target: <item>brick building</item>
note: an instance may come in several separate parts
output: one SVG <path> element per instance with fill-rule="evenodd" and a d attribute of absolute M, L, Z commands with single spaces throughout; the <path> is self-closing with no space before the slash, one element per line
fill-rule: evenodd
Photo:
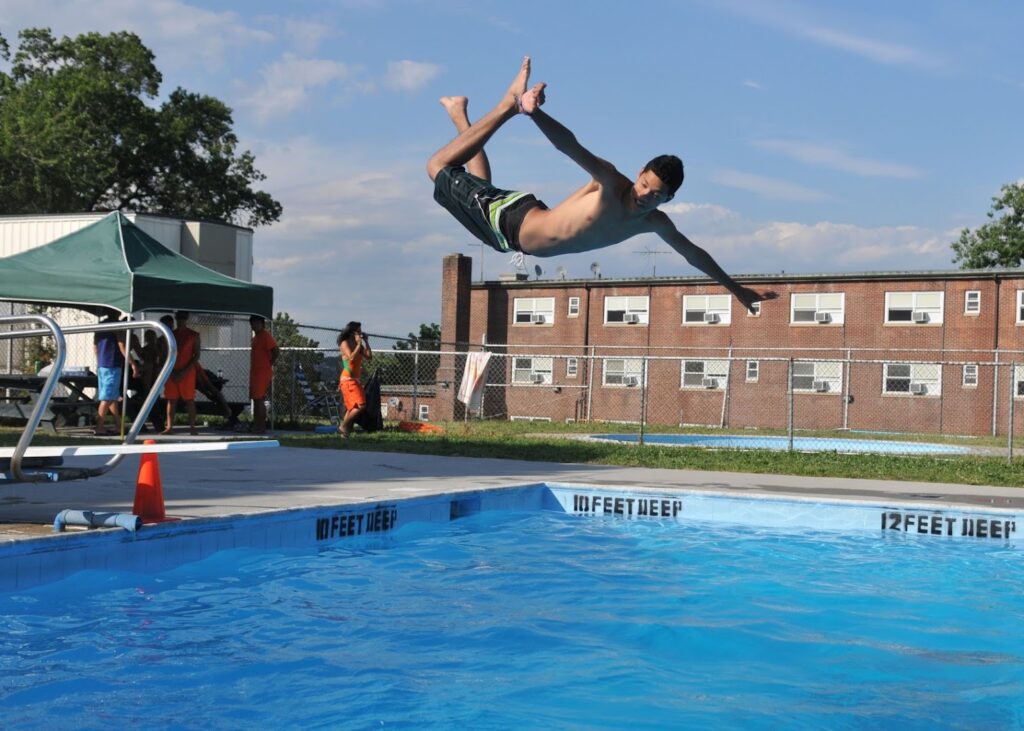
<path fill-rule="evenodd" d="M 447 350 L 463 352 L 484 346 L 496 354 L 489 374 L 484 416 L 565 420 L 596 419 L 671 424 L 785 428 L 790 419 L 800 428 L 884 430 L 975 435 L 1004 433 L 1013 401 L 1024 396 L 1024 352 L 1024 269 L 743 276 L 736 279 L 748 287 L 776 292 L 777 298 L 763 303 L 758 314 L 748 314 L 726 290 L 705 277 L 551 280 L 471 281 L 471 258 L 459 254 L 444 257 L 442 289 L 442 339 Z M 450 354 L 442 357 L 435 419 L 463 418 L 462 404 L 454 400 L 464 360 Z M 1024 424 L 1024 408 L 1014 418 L 1018 431 Z"/>

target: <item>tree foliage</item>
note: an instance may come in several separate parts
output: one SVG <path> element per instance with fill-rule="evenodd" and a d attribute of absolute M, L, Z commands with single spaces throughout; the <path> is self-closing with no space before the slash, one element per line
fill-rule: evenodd
<path fill-rule="evenodd" d="M 995 267 L 1020 267 L 1024 261 L 1024 183 L 1006 184 L 1001 189 L 1001 195 L 993 198 L 992 208 L 987 214 L 990 222 L 979 226 L 974 232 L 967 228 L 962 230 L 959 240 L 951 244 L 955 253 L 954 260 L 965 269 L 975 269 Z"/>
<path fill-rule="evenodd" d="M 160 106 L 155 105 L 162 79 L 151 51 L 132 32 L 90 33 L 56 39 L 48 29 L 29 29 L 19 32 L 19 44 L 12 57 L 8 43 L 0 36 L 0 57 L 11 61 L 10 74 L 0 71 L 0 214 L 52 213 L 116 209 L 202 219 L 225 220 L 249 226 L 265 225 L 281 218 L 282 206 L 267 193 L 252 187 L 264 178 L 249 151 L 238 152 L 231 110 L 218 99 L 176 88 Z"/>
<path fill-rule="evenodd" d="M 434 354 L 408 355 L 403 353 L 394 357 L 394 376 L 400 380 L 388 380 L 392 383 L 419 384 L 435 384 L 441 356 Z M 396 341 L 393 349 L 401 351 L 439 351 L 441 342 L 441 330 L 437 323 L 422 323 L 419 327 L 419 334 L 409 333 L 407 340 Z"/>

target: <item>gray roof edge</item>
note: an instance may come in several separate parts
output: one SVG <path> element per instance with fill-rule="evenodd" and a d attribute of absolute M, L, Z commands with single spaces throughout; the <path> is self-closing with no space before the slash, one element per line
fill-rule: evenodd
<path fill-rule="evenodd" d="M 1024 267 L 961 270 L 875 271 L 820 273 L 741 274 L 731 275 L 733 280 L 746 284 L 845 281 L 927 280 L 948 279 L 954 280 L 975 279 L 992 279 L 997 277 L 1024 278 Z M 632 286 L 661 286 L 677 284 L 698 284 L 715 282 L 710 277 L 694 275 L 669 277 L 611 277 L 576 279 L 532 279 L 511 281 L 493 280 L 471 282 L 473 288 L 505 287 L 509 288 L 603 286 L 627 285 Z"/>

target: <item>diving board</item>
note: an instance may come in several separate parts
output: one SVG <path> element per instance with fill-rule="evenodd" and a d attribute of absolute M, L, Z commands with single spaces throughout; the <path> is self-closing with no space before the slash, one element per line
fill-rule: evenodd
<path fill-rule="evenodd" d="M 25 458 L 84 457 L 141 454 L 162 454 L 234 451 L 279 447 L 279 442 L 275 440 L 239 440 L 220 442 L 185 442 L 146 444 L 115 444 L 51 446 L 29 447 L 24 454 Z M 0 448 L 0 459 L 10 459 L 15 453 L 15 447 Z"/>

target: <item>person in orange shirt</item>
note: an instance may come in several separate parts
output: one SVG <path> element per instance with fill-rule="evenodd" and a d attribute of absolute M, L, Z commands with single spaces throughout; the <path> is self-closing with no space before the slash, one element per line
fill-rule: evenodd
<path fill-rule="evenodd" d="M 253 315 L 250 319 L 251 328 L 254 334 L 251 345 L 250 378 L 250 397 L 253 401 L 253 421 L 250 433 L 259 434 L 265 433 L 267 416 L 265 399 L 272 380 L 274 364 L 279 354 L 279 349 L 275 340 L 266 327 L 265 318 Z"/>
<path fill-rule="evenodd" d="M 196 382 L 195 365 L 199 359 L 201 346 L 199 333 L 187 327 L 189 312 L 179 311 L 175 315 L 177 325 L 174 334 L 177 347 L 177 355 L 174 368 L 165 386 L 164 397 L 167 401 L 166 413 L 167 413 L 166 427 L 163 434 L 171 434 L 178 401 L 184 402 L 189 418 L 190 435 L 197 434 L 196 427 L 195 386 Z"/>
<path fill-rule="evenodd" d="M 339 383 L 339 389 L 343 398 L 346 412 L 339 428 L 340 435 L 347 440 L 351 432 L 352 425 L 366 406 L 366 396 L 360 381 L 361 369 L 364 358 L 368 360 L 372 359 L 372 353 L 368 342 L 361 330 L 361 323 L 353 321 L 348 323 L 338 336 L 338 344 L 341 358 L 342 368 Z"/>

